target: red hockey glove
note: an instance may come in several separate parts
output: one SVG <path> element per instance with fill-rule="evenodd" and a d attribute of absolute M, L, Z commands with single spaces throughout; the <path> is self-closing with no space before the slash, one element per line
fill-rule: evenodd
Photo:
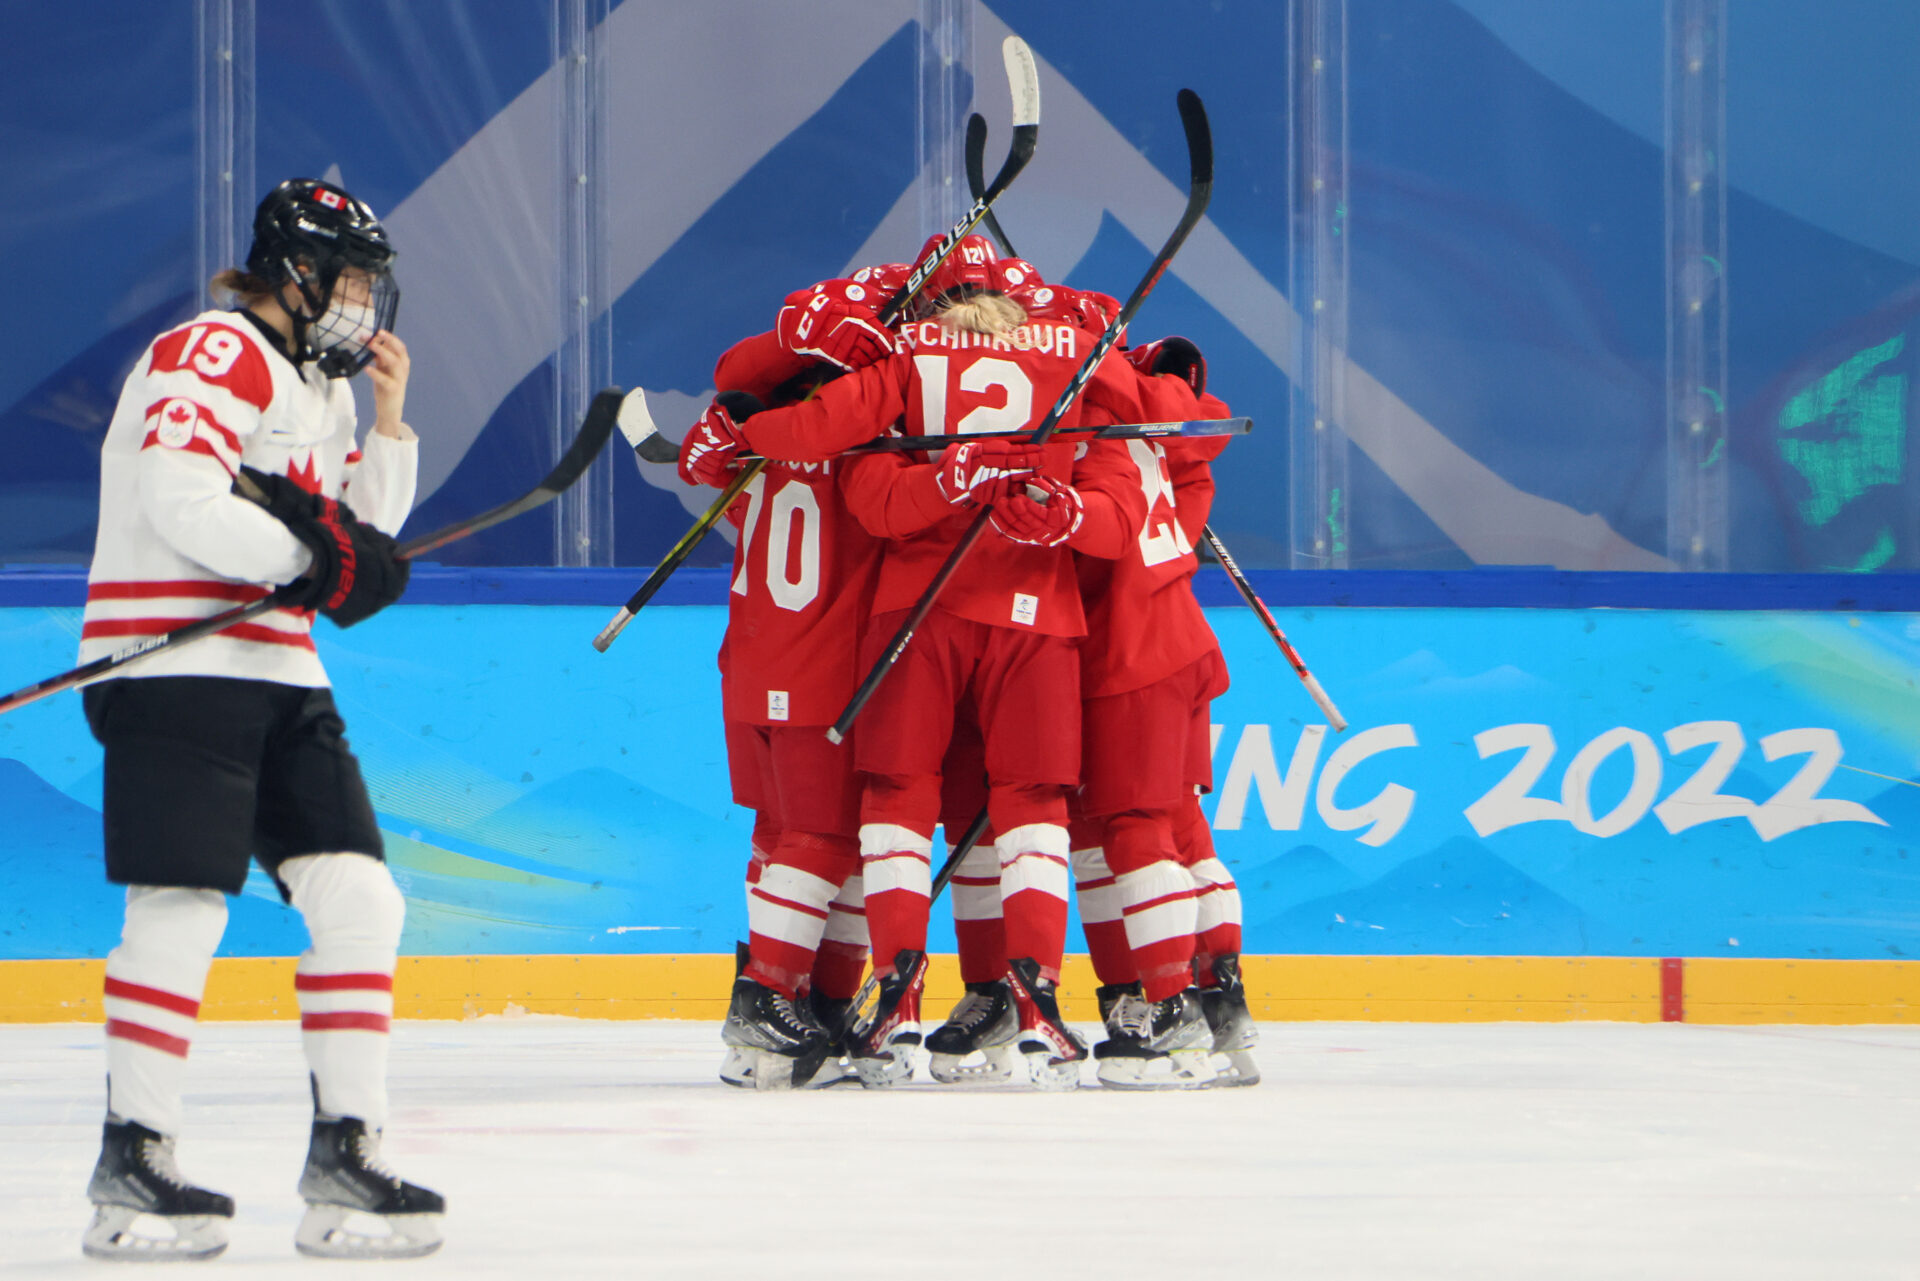
<path fill-rule="evenodd" d="M 1134 348 L 1125 353 L 1125 358 L 1140 372 L 1147 375 L 1174 374 L 1189 384 L 1197 398 L 1204 393 L 1206 382 L 1206 361 L 1195 343 L 1181 336 L 1170 336 L 1159 341 Z"/>
<path fill-rule="evenodd" d="M 967 442 L 948 447 L 940 460 L 935 479 L 942 495 L 956 507 L 970 507 L 994 503 L 1006 493 L 1012 479 L 1032 476 L 1041 459 L 1040 449 L 1022 442 L 1002 438 Z"/>
<path fill-rule="evenodd" d="M 781 310 L 776 325 L 776 336 L 781 346 L 798 355 L 808 356 L 850 370 L 872 364 L 894 353 L 891 335 L 877 323 L 878 298 L 870 287 L 855 281 L 831 281 L 815 287 L 810 296 L 797 295 Z"/>
<path fill-rule="evenodd" d="M 1035 475 L 1028 478 L 1023 486 L 1012 486 L 1007 495 L 994 504 L 991 520 L 996 530 L 1011 541 L 1043 547 L 1053 547 L 1064 543 L 1081 526 L 1085 513 L 1082 497 L 1071 485 L 1046 475 Z"/>
<path fill-rule="evenodd" d="M 763 407 L 756 397 L 744 392 L 728 391 L 717 396 L 706 412 L 689 430 L 681 444 L 678 475 L 688 484 L 726 488 L 738 470 L 737 455 L 748 451 L 748 443 L 738 424 Z"/>

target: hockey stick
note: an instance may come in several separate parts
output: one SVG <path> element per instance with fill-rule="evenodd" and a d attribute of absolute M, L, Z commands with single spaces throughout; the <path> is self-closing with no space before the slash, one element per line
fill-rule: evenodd
<path fill-rule="evenodd" d="M 965 139 L 964 162 L 970 192 L 977 200 L 985 190 L 984 167 L 984 151 L 988 133 L 988 124 L 984 117 L 977 112 L 970 115 Z M 984 216 L 982 224 L 1006 256 L 1017 257 L 995 214 L 989 209 Z"/>
<path fill-rule="evenodd" d="M 1268 608 L 1255 592 L 1250 582 L 1234 560 L 1222 541 L 1208 525 L 1202 527 L 1202 534 L 1212 552 L 1247 604 L 1261 621 L 1335 731 L 1343 732 L 1349 725 L 1287 638 Z"/>
<path fill-rule="evenodd" d="M 1186 208 L 1174 231 L 1154 259 L 1146 273 L 1030 438 L 1036 446 L 1047 441 L 1159 280 L 1175 254 L 1204 214 L 1211 195 L 1213 162 L 1210 132 L 1204 105 L 1193 91 L 1182 89 L 1177 100 L 1190 155 L 1190 188 Z M 990 506 L 980 511 L 935 575 L 884 652 L 826 735 L 834 743 L 842 742 L 856 718 L 893 667 L 946 584 L 985 529 L 991 514 Z"/>
<path fill-rule="evenodd" d="M 1011 92 L 1014 135 L 1007 157 L 995 179 L 927 255 L 917 262 L 905 283 L 880 310 L 876 322 L 884 329 L 891 329 L 924 288 L 929 277 L 983 217 L 994 202 L 1030 160 L 1038 143 L 1039 91 L 1036 66 L 1030 48 L 1018 37 L 1009 35 L 1003 43 L 1003 58 Z M 690 554 L 738 496 L 766 466 L 764 458 L 748 463 L 681 540 L 674 545 L 643 584 L 592 641 L 596 650 L 604 653 L 656 591 Z"/>
<path fill-rule="evenodd" d="M 1080 426 L 1058 430 L 1056 438 L 1118 440 L 1141 439 L 1190 438 L 1246 434 L 1251 430 L 1252 420 L 1246 416 L 1219 419 L 1185 420 L 1148 423 L 1111 424 L 1104 427 Z M 1032 429 L 923 436 L 883 436 L 842 451 L 842 455 L 884 452 L 937 451 L 952 445 L 991 439 L 1027 439 Z M 742 455 L 748 459 L 758 455 Z"/>
<path fill-rule="evenodd" d="M 1319 683 L 1312 675 L 1246 577 L 1209 524 L 1202 527 L 1202 533 L 1216 559 L 1247 603 L 1256 613 L 1336 732 L 1343 732 L 1348 725 Z M 977 193 L 983 181 L 982 159 L 987 130 L 985 120 L 976 115 L 969 120 L 965 160 L 970 190 Z M 996 218 L 989 214 L 986 225 L 1003 252 L 1009 256 L 1018 256 Z"/>
<path fill-rule="evenodd" d="M 538 485 L 516 499 L 423 536 L 398 544 L 397 556 L 410 559 L 476 533 L 548 503 L 574 484 L 601 450 L 614 429 L 623 396 L 620 388 L 607 388 L 596 395 L 575 438 L 556 465 Z M 210 636 L 283 606 L 301 594 L 290 584 L 276 588 L 261 599 L 138 642 L 126 648 L 0 698 L 0 714 L 95 679 L 111 675 L 154 654 Z"/>

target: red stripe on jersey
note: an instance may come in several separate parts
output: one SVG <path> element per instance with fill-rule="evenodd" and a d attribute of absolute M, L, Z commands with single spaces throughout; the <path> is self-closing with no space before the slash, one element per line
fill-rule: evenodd
<path fill-rule="evenodd" d="M 297 991 L 326 991 L 359 990 L 391 992 L 393 988 L 393 975 L 381 973 L 344 973 L 323 975 L 313 974 L 296 974 L 295 986 Z"/>
<path fill-rule="evenodd" d="M 155 636 L 204 620 L 200 618 L 138 618 L 134 619 L 105 619 L 89 621 L 83 624 L 81 640 Z M 283 632 L 253 623 L 241 623 L 224 628 L 219 634 L 231 638 L 261 643 L 285 645 L 312 651 L 316 648 L 309 634 Z"/>
<path fill-rule="evenodd" d="M 981 888 L 998 886 L 1001 878 L 997 876 L 987 877 L 978 877 L 957 875 L 952 878 L 952 883 L 964 886 Z"/>
<path fill-rule="evenodd" d="M 361 1030 L 385 1033 L 390 1032 L 390 1019 L 388 1015 L 359 1011 L 339 1011 L 341 1012 L 303 1014 L 301 1022 L 303 1031 Z"/>
<path fill-rule="evenodd" d="M 105 979 L 104 996 L 140 1002 L 191 1018 L 197 1018 L 201 1002 L 160 989 L 129 983 L 109 976 Z"/>
<path fill-rule="evenodd" d="M 186 324 L 154 341 L 149 368 L 152 372 L 184 371 L 264 411 L 272 399 L 272 377 L 258 340 L 236 328 L 215 322 L 197 321 Z"/>
<path fill-rule="evenodd" d="M 1149 910 L 1159 906 L 1192 898 L 1194 895 L 1192 890 L 1184 890 L 1151 899 L 1144 902 L 1123 907 L 1123 915 L 1131 915 Z"/>
<path fill-rule="evenodd" d="M 213 458 L 232 476 L 237 470 L 235 462 L 230 462 L 208 438 L 196 434 L 184 444 L 177 447 L 177 452 L 189 452 L 201 454 Z M 142 444 L 142 450 L 161 445 L 157 431 L 150 431 Z"/>
<path fill-rule="evenodd" d="M 825 920 L 828 914 L 825 910 L 806 904 L 772 895 L 755 885 L 750 892 L 752 896 L 771 904 Z"/>
<path fill-rule="evenodd" d="M 1079 881 L 1076 887 L 1081 891 L 1087 891 L 1106 888 L 1112 886 L 1117 881 L 1115 876 L 1110 875 L 1105 877 L 1089 880 Z"/>
<path fill-rule="evenodd" d="M 106 1035 L 139 1043 L 180 1058 L 187 1058 L 190 1046 L 188 1039 L 173 1036 L 139 1024 L 121 1020 L 109 1020 L 106 1024 Z"/>
<path fill-rule="evenodd" d="M 271 589 L 257 585 L 204 580 L 155 580 L 151 581 L 114 581 L 89 584 L 87 600 L 121 600 L 175 597 L 218 600 L 247 603 L 264 598 Z"/>
<path fill-rule="evenodd" d="M 363 456 L 362 450 L 354 449 L 347 454 L 344 460 L 345 465 L 351 466 L 360 462 Z"/>
<path fill-rule="evenodd" d="M 197 401 L 191 401 L 197 412 L 198 422 L 205 425 L 238 456 L 243 451 L 238 435 L 220 423 L 209 408 Z M 151 419 L 173 400 L 183 398 L 169 397 L 153 402 L 145 412 L 145 419 Z"/>
<path fill-rule="evenodd" d="M 847 915 L 863 917 L 866 915 L 864 907 L 846 905 L 835 902 L 829 904 L 829 913 L 839 913 Z"/>

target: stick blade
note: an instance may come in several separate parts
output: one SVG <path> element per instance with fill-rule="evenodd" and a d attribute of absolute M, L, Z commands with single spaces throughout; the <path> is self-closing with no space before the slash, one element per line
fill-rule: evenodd
<path fill-rule="evenodd" d="M 1177 96 L 1177 104 L 1185 132 L 1190 158 L 1190 185 L 1195 188 L 1210 187 L 1213 180 L 1213 150 L 1209 122 L 1203 103 L 1197 94 L 1189 89 L 1181 89 Z"/>
<path fill-rule="evenodd" d="M 636 388 L 626 394 L 621 403 L 617 419 L 620 430 L 640 461 L 659 464 L 678 462 L 679 448 L 661 434 L 650 412 L 643 389 Z"/>
<path fill-rule="evenodd" d="M 1003 42 L 1003 58 L 1012 98 L 1012 122 L 1016 129 L 1022 126 L 1037 126 L 1040 114 L 1040 88 L 1034 56 L 1025 41 L 1014 35 L 1009 35 Z"/>

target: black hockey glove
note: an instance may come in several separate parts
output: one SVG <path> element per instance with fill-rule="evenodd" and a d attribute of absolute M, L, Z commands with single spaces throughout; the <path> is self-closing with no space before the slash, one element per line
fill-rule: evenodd
<path fill-rule="evenodd" d="M 316 609 L 341 627 L 351 627 L 401 598 L 410 577 L 410 563 L 397 555 L 397 543 L 378 529 L 359 521 L 346 505 L 304 490 L 287 476 L 272 476 L 244 466 L 242 472 L 266 496 L 261 504 L 314 553 L 308 574 L 294 584 L 304 588 L 294 603 L 296 607 Z"/>
<path fill-rule="evenodd" d="M 1171 373 L 1188 383 L 1196 397 L 1204 393 L 1206 384 L 1206 362 L 1199 348 L 1192 341 L 1180 336 L 1170 336 L 1128 352 L 1127 356 L 1141 372 L 1152 375 Z"/>

